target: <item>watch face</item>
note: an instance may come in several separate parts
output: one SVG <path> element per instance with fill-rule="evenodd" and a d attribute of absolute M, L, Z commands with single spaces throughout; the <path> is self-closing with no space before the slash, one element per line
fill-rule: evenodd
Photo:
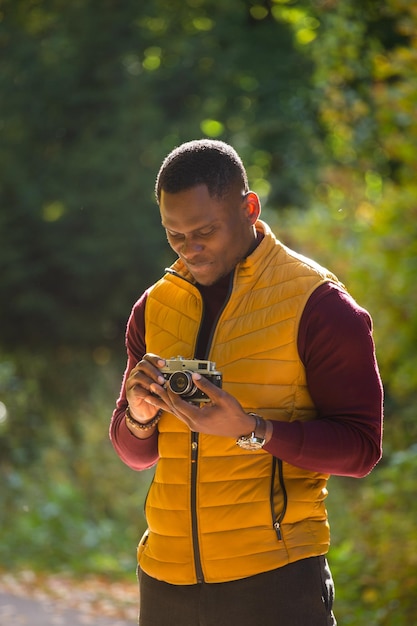
<path fill-rule="evenodd" d="M 253 435 L 245 437 L 241 437 L 236 441 L 237 445 L 243 449 L 250 450 L 258 450 L 262 448 L 265 443 L 265 439 L 262 439 Z"/>

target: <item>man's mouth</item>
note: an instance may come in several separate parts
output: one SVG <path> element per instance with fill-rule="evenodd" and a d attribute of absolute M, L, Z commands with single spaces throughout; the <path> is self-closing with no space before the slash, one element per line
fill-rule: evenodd
<path fill-rule="evenodd" d="M 211 262 L 207 261 L 191 261 L 193 262 L 187 261 L 183 261 L 190 270 L 197 270 L 206 268 L 211 265 Z"/>

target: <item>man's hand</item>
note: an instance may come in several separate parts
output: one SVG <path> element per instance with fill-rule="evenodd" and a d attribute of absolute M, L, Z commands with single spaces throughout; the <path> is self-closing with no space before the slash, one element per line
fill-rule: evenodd
<path fill-rule="evenodd" d="M 236 438 L 242 435 L 251 433 L 255 426 L 255 418 L 247 414 L 236 399 L 228 393 L 214 385 L 206 378 L 197 373 L 193 373 L 192 377 L 196 386 L 200 389 L 210 398 L 210 402 L 200 406 L 187 402 L 164 385 L 160 378 L 154 376 L 148 388 L 152 395 L 145 396 L 144 401 L 149 403 L 153 402 L 155 407 L 161 408 L 172 413 L 186 424 L 192 431 L 221 436 Z"/>
<path fill-rule="evenodd" d="M 160 372 L 159 368 L 165 366 L 165 360 L 157 355 L 147 353 L 139 363 L 132 369 L 126 382 L 126 395 L 132 417 L 140 422 L 144 422 L 148 421 L 155 415 L 159 408 L 163 408 L 169 410 L 164 406 L 161 407 L 157 398 L 150 394 L 150 388 L 152 384 L 164 385 L 165 380 Z"/>

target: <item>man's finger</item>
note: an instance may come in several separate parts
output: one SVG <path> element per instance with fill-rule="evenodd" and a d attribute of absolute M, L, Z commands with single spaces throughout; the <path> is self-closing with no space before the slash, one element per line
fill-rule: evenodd
<path fill-rule="evenodd" d="M 223 393 L 222 389 L 216 385 L 215 385 L 206 377 L 197 372 L 192 372 L 192 378 L 198 388 L 205 392 L 207 396 L 212 397 L 219 398 Z"/>

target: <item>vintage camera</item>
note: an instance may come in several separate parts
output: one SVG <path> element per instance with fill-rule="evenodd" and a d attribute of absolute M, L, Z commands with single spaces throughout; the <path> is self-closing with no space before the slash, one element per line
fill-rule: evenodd
<path fill-rule="evenodd" d="M 166 381 L 166 386 L 170 388 L 173 392 L 179 395 L 188 402 L 198 404 L 211 401 L 206 394 L 196 387 L 192 378 L 192 373 L 197 372 L 204 376 L 212 383 L 221 389 L 222 385 L 222 373 L 215 370 L 215 363 L 210 361 L 202 361 L 195 359 L 188 359 L 178 356 L 178 357 L 166 360 L 166 365 L 160 370 Z"/>

